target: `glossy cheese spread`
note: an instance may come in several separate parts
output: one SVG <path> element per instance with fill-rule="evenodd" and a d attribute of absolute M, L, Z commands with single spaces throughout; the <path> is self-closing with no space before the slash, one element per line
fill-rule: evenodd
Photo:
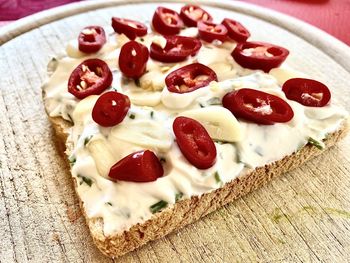
<path fill-rule="evenodd" d="M 146 72 L 137 82 L 123 77 L 118 68 L 117 58 L 121 47 L 128 39 L 123 35 L 113 35 L 97 54 L 87 55 L 78 50 L 76 40 L 69 42 L 66 49 L 66 56 L 52 60 L 47 68 L 51 78 L 44 85 L 46 109 L 51 117 L 62 117 L 73 125 L 68 129 L 67 152 L 71 165 L 71 172 L 77 183 L 78 194 L 83 202 L 86 213 L 89 218 L 102 218 L 104 223 L 104 235 L 110 235 L 123 232 L 138 223 L 144 222 L 159 210 L 171 207 L 177 201 L 210 192 L 257 167 L 271 163 L 297 151 L 310 141 L 321 149 L 324 145 L 322 141 L 328 134 L 337 130 L 348 114 L 341 108 L 331 103 L 323 108 L 307 107 L 287 99 L 280 87 L 288 78 L 306 76 L 285 66 L 273 69 L 268 74 L 258 70 L 244 69 L 235 62 L 230 54 L 234 46 L 232 42 L 221 44 L 209 44 L 205 42 L 197 55 L 179 63 L 162 63 L 149 59 Z M 99 58 L 107 62 L 113 74 L 113 82 L 110 89 L 129 95 L 132 104 L 123 122 L 110 128 L 100 127 L 91 117 L 92 109 L 99 95 L 92 95 L 82 100 L 77 99 L 67 91 L 68 78 L 75 67 L 87 58 Z M 286 123 L 277 123 L 273 125 L 260 125 L 235 118 L 233 114 L 221 105 L 221 101 L 226 92 L 246 88 L 259 90 L 276 95 L 287 101 L 294 111 L 294 118 Z M 178 148 L 172 129 L 173 119 L 178 116 L 187 116 L 197 120 L 204 126 L 215 143 L 217 154 L 217 161 L 211 168 L 203 170 L 198 169 L 189 163 Z M 108 179 L 108 173 L 112 165 L 129 154 L 142 149 L 150 149 L 159 157 L 164 169 L 164 176 L 152 182 L 140 183 L 121 181 L 114 182 Z M 182 94 L 169 92 L 164 83 L 165 76 L 177 68 L 195 62 L 199 62 L 212 68 L 218 76 L 218 82 L 212 82 L 206 87 L 187 93 Z M 152 42 L 162 43 L 163 39 L 159 35 L 150 34 L 136 40 L 149 47 Z M 194 36 L 198 33 L 194 27 L 181 31 L 181 35 Z M 262 108 L 263 112 L 270 108 Z"/>

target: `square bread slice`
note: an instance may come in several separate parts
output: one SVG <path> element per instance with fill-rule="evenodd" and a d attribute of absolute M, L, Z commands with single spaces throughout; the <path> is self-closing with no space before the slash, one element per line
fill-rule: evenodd
<path fill-rule="evenodd" d="M 324 142 L 326 147 L 322 150 L 310 144 L 306 145 L 298 151 L 275 162 L 253 170 L 240 176 L 218 189 L 200 196 L 194 196 L 189 199 L 183 199 L 155 214 L 148 220 L 143 223 L 136 224 L 128 230 L 121 233 L 110 236 L 104 236 L 103 218 L 88 218 L 82 201 L 79 195 L 80 205 L 84 215 L 94 241 L 98 248 L 106 255 L 113 258 L 117 257 L 134 250 L 150 241 L 160 238 L 189 224 L 190 224 L 221 207 L 245 195 L 267 183 L 273 178 L 292 170 L 298 167 L 308 160 L 320 154 L 330 147 L 334 145 L 345 136 L 349 128 L 348 120 L 344 120 L 341 124 L 338 130 L 328 135 Z M 66 130 L 70 127 L 70 123 L 59 117 L 49 117 L 58 138 L 61 144 L 62 155 L 68 162 L 68 158 L 64 152 L 65 147 L 71 147 L 65 144 L 68 135 Z M 77 181 L 73 179 L 77 192 Z"/>

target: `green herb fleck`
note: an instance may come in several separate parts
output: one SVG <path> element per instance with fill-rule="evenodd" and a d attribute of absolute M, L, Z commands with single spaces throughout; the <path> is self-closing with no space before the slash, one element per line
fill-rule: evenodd
<path fill-rule="evenodd" d="M 74 166 L 75 162 L 76 164 L 76 159 L 75 155 L 71 155 L 68 159 L 71 167 Z"/>
<path fill-rule="evenodd" d="M 154 111 L 151 111 L 150 114 L 150 116 L 153 120 L 154 115 Z"/>
<path fill-rule="evenodd" d="M 143 42 L 144 42 L 144 38 L 140 38 L 140 41 Z"/>
<path fill-rule="evenodd" d="M 202 108 L 206 107 L 202 104 L 200 103 L 199 103 L 199 106 Z"/>
<path fill-rule="evenodd" d="M 129 83 L 129 79 L 128 79 L 124 77 L 122 79 L 122 84 L 124 85 L 128 85 Z"/>
<path fill-rule="evenodd" d="M 73 123 L 74 123 L 74 122 L 70 114 L 68 112 L 67 115 L 69 119 L 70 122 Z"/>
<path fill-rule="evenodd" d="M 350 212 L 345 210 L 338 209 L 332 208 L 324 208 L 325 211 L 329 214 L 334 216 L 343 217 L 349 219 L 350 219 Z"/>
<path fill-rule="evenodd" d="M 279 223 L 282 219 L 286 219 L 289 217 L 285 214 L 284 214 L 280 208 L 276 208 L 271 216 L 271 218 L 275 223 Z"/>
<path fill-rule="evenodd" d="M 139 87 L 141 87 L 141 84 L 139 79 L 135 79 L 134 81 L 136 86 Z"/>
<path fill-rule="evenodd" d="M 84 140 L 84 146 L 86 146 L 93 136 L 94 135 L 89 135 L 91 136 L 87 136 Z"/>
<path fill-rule="evenodd" d="M 81 178 L 80 185 L 82 185 L 84 183 L 86 183 L 90 188 L 91 186 L 93 183 L 93 181 L 89 178 L 81 175 L 77 175 L 78 178 Z"/>
<path fill-rule="evenodd" d="M 221 105 L 221 101 L 220 98 L 216 97 L 212 97 L 214 98 L 211 98 L 206 102 L 210 105 Z"/>
<path fill-rule="evenodd" d="M 129 117 L 131 119 L 135 119 L 136 115 L 135 117 L 135 114 L 130 114 Z"/>
<path fill-rule="evenodd" d="M 214 177 L 216 181 L 216 183 L 222 183 L 222 181 L 218 172 L 215 172 Z"/>
<path fill-rule="evenodd" d="M 150 205 L 150 210 L 153 214 L 159 211 L 167 206 L 169 204 L 166 201 L 162 200 L 156 203 L 151 206 Z"/>
<path fill-rule="evenodd" d="M 286 244 L 286 242 L 284 240 L 277 238 L 277 241 L 282 244 Z"/>
<path fill-rule="evenodd" d="M 263 151 L 262 147 L 258 146 L 254 149 L 254 152 L 260 156 L 263 156 Z"/>
<path fill-rule="evenodd" d="M 118 92 L 118 91 L 117 87 L 112 87 L 112 90 Z"/>
<path fill-rule="evenodd" d="M 183 193 L 181 192 L 177 193 L 176 192 L 175 198 L 175 202 L 177 202 L 183 197 Z"/>
<path fill-rule="evenodd" d="M 325 148 L 324 143 L 316 140 L 311 137 L 309 137 L 308 140 L 309 143 L 319 149 L 322 150 Z"/>
<path fill-rule="evenodd" d="M 111 202 L 106 202 L 107 205 L 112 206 L 113 206 Z"/>
<path fill-rule="evenodd" d="M 225 141 L 219 140 L 214 140 L 215 143 L 217 143 L 221 145 L 225 143 Z"/>
<path fill-rule="evenodd" d="M 160 159 L 161 164 L 162 163 L 166 163 L 166 158 L 162 157 Z"/>

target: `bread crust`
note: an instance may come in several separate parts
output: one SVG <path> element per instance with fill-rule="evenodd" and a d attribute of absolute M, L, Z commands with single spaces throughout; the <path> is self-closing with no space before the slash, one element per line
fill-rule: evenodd
<path fill-rule="evenodd" d="M 337 131 L 328 135 L 324 142 L 326 147 L 323 151 L 309 144 L 308 144 L 298 151 L 275 162 L 245 173 L 222 187 L 211 192 L 198 196 L 194 196 L 189 199 L 185 199 L 178 202 L 153 215 L 148 221 L 134 225 L 128 230 L 121 233 L 110 236 L 105 236 L 103 232 L 103 218 L 88 218 L 82 201 L 77 191 L 77 182 L 74 180 L 75 189 L 79 199 L 80 206 L 89 228 L 95 244 L 103 254 L 113 258 L 123 255 L 145 244 L 150 241 L 160 238 L 193 222 L 227 204 L 249 193 L 265 184 L 275 177 L 298 167 L 308 160 L 320 154 L 330 147 L 334 145 L 346 135 L 349 129 L 349 123 L 346 119 Z M 68 122 L 59 117 L 49 117 L 61 145 L 59 147 L 64 158 L 69 162 L 67 157 L 64 153 L 68 134 L 64 131 L 71 126 Z"/>

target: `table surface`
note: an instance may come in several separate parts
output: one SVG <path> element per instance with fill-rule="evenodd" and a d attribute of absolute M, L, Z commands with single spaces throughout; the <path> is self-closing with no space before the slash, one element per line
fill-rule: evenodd
<path fill-rule="evenodd" d="M 109 24 L 109 18 L 115 13 L 127 15 L 131 11 L 121 6 L 96 10 L 85 14 L 79 14 L 45 24 L 29 32 L 21 34 L 0 47 L 0 166 L 0 227 L 1 244 L 0 262 L 113 262 L 101 254 L 94 245 L 80 211 L 67 165 L 59 153 L 54 134 L 43 107 L 40 87 L 46 79 L 46 66 L 52 54 L 60 54 L 69 39 L 75 38 L 78 31 L 88 23 Z M 152 242 L 114 262 L 310 262 L 345 262 L 350 252 L 350 135 L 335 147 L 299 168 L 280 177 L 253 193 L 164 238 Z M 302 26 L 283 20 L 277 16 L 250 8 L 234 8 L 238 12 L 233 14 L 226 10 L 207 7 L 216 17 L 233 15 L 250 29 L 254 38 L 286 46 L 291 52 L 287 63 L 326 83 L 332 88 L 332 96 L 350 111 L 348 81 L 350 77 L 350 68 L 336 57 L 338 49 L 333 45 L 334 54 L 328 52 L 325 47 L 332 46 L 332 42 L 316 38 L 312 41 L 308 30 Z M 132 12 L 143 18 L 150 18 L 156 5 L 135 5 Z M 33 18 L 27 25 L 36 25 L 43 22 Z M 348 52 L 341 56 L 345 62 L 349 60 Z"/>
<path fill-rule="evenodd" d="M 350 33 L 349 29 L 350 19 L 350 0 L 244 0 L 243 2 L 251 3 L 273 9 L 300 19 L 313 25 L 327 32 L 349 45 L 350 45 Z M 29 0 L 24 1 L 18 0 L 0 2 L 0 26 L 25 16 L 53 7 L 72 2 L 78 2 L 78 0 L 49 0 L 45 1 Z"/>
<path fill-rule="evenodd" d="M 251 3 L 273 9 L 300 19 L 313 25 L 327 32 L 349 45 L 350 45 L 350 31 L 349 27 L 350 23 L 350 0 L 245 0 L 244 2 Z"/>

